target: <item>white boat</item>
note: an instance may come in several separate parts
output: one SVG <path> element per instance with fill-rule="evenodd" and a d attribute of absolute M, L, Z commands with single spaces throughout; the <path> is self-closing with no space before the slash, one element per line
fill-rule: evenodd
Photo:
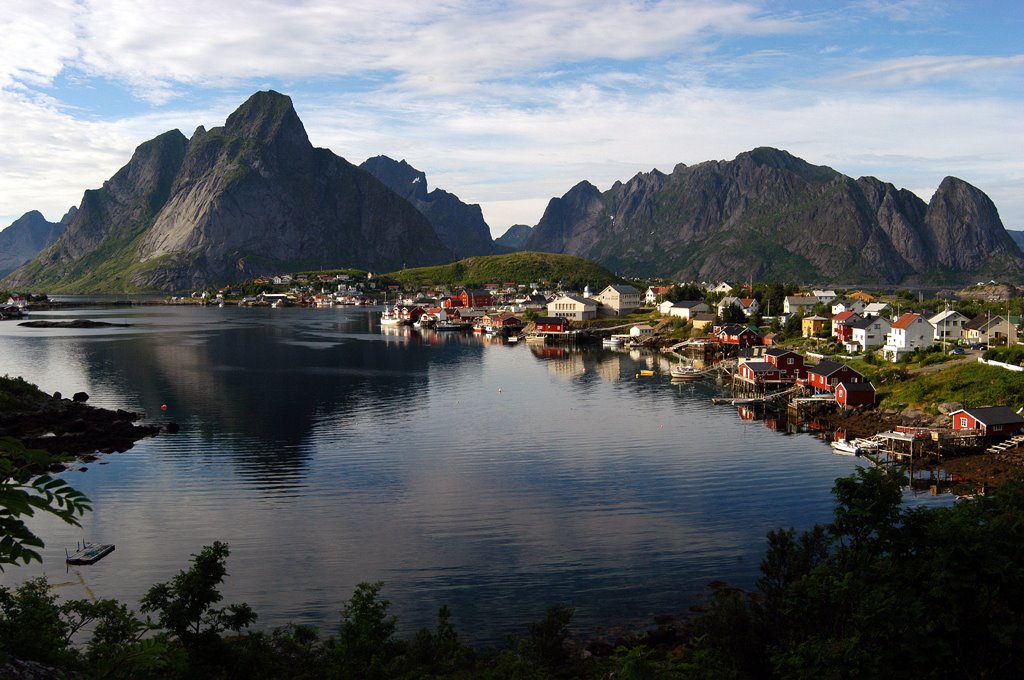
<path fill-rule="evenodd" d="M 871 452 L 881 450 L 881 444 L 875 440 L 860 438 L 855 438 L 852 443 L 862 452 Z"/>
<path fill-rule="evenodd" d="M 396 304 L 394 308 L 385 308 L 381 315 L 380 322 L 382 326 L 396 326 L 405 325 L 406 321 L 401 316 L 399 308 Z"/>
<path fill-rule="evenodd" d="M 832 441 L 830 444 L 835 453 L 843 455 L 861 455 L 861 449 L 854 443 L 843 438 Z"/>
<path fill-rule="evenodd" d="M 670 370 L 671 379 L 676 380 L 699 380 L 703 378 L 703 373 L 691 365 L 674 365 Z"/>
<path fill-rule="evenodd" d="M 614 335 L 609 337 L 602 339 L 602 346 L 617 347 L 623 345 L 623 340 L 621 336 Z"/>

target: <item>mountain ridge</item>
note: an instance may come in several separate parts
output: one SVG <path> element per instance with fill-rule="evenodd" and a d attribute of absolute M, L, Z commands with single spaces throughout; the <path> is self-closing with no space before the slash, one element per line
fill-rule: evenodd
<path fill-rule="evenodd" d="M 99 189 L 86 191 L 79 211 L 60 239 L 31 262 L 7 277 L 6 286 L 40 285 L 56 292 L 150 289 L 172 291 L 227 283 L 290 269 L 348 266 L 382 270 L 413 264 L 434 264 L 449 260 L 448 252 L 425 217 L 376 178 L 328 150 L 313 148 L 288 96 L 270 91 L 255 93 L 226 119 L 225 125 L 207 130 L 200 126 L 189 140 L 174 129 L 138 146 L 130 161 Z"/>
<path fill-rule="evenodd" d="M 679 163 L 669 175 L 655 170 L 615 183 L 604 193 L 585 180 L 558 198 L 553 198 L 523 247 L 528 250 L 567 253 L 594 260 L 621 274 L 703 280 L 733 278 L 814 281 L 856 280 L 889 284 L 943 278 L 968 280 L 979 273 L 1016 275 L 1024 271 L 1024 255 L 1003 228 L 994 205 L 982 191 L 954 177 L 945 178 L 928 204 L 912 193 L 872 177 L 850 178 L 828 167 L 815 166 L 784 151 L 765 147 L 741 153 L 733 161 L 707 161 L 690 167 Z"/>

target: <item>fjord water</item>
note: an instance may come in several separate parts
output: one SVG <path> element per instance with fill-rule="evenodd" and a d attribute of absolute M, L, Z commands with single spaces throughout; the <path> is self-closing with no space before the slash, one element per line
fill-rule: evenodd
<path fill-rule="evenodd" d="M 0 577 L 6 586 L 43 573 L 68 597 L 116 597 L 134 607 L 151 584 L 171 578 L 201 547 L 219 539 L 231 545 L 224 602 L 247 601 L 257 610 L 262 628 L 297 622 L 333 630 L 342 604 L 360 581 L 381 581 L 404 633 L 432 623 L 439 605 L 449 604 L 461 635 L 473 642 L 496 642 L 542 616 L 547 605 L 560 601 L 576 606 L 576 628 L 597 635 L 605 626 L 648 622 L 652 614 L 684 612 L 713 578 L 750 587 L 756 579 L 768 529 L 802 527 L 831 518 L 831 483 L 858 465 L 805 434 L 788 435 L 740 418 L 734 408 L 711 405 L 714 384 L 671 385 L 666 360 L 653 355 L 511 346 L 477 337 L 379 328 L 378 313 L 361 308 L 290 309 L 151 306 L 38 313 L 35 318 L 89 318 L 129 325 L 97 329 L 33 329 L 0 322 L 0 373 L 22 376 L 49 392 L 87 391 L 93 405 L 142 411 L 149 422 L 181 424 L 179 434 L 165 433 L 63 475 L 94 502 L 80 530 L 43 517 L 32 525 L 46 540 L 43 565 L 7 569 Z M 116 551 L 96 565 L 66 569 L 63 550 L 81 539 L 117 544 Z M 640 368 L 655 368 L 655 377 L 637 377 Z"/>

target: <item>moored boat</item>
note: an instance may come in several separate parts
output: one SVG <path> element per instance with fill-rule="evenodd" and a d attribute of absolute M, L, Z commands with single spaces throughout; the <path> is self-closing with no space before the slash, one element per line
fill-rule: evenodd
<path fill-rule="evenodd" d="M 843 455 L 861 455 L 861 450 L 855 443 L 843 438 L 833 440 L 830 444 L 835 453 Z"/>
<path fill-rule="evenodd" d="M 684 366 L 682 365 L 674 365 L 670 371 L 670 376 L 672 380 L 680 380 L 684 381 L 699 380 L 703 378 L 703 373 L 691 365 Z"/>

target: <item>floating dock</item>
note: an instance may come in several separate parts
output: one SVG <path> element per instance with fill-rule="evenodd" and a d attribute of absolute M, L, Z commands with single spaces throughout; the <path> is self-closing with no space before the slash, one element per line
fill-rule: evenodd
<path fill-rule="evenodd" d="M 76 565 L 88 565 L 97 562 L 115 549 L 115 544 L 101 544 L 83 543 L 79 549 L 75 552 L 67 555 L 66 560 L 67 564 Z"/>

